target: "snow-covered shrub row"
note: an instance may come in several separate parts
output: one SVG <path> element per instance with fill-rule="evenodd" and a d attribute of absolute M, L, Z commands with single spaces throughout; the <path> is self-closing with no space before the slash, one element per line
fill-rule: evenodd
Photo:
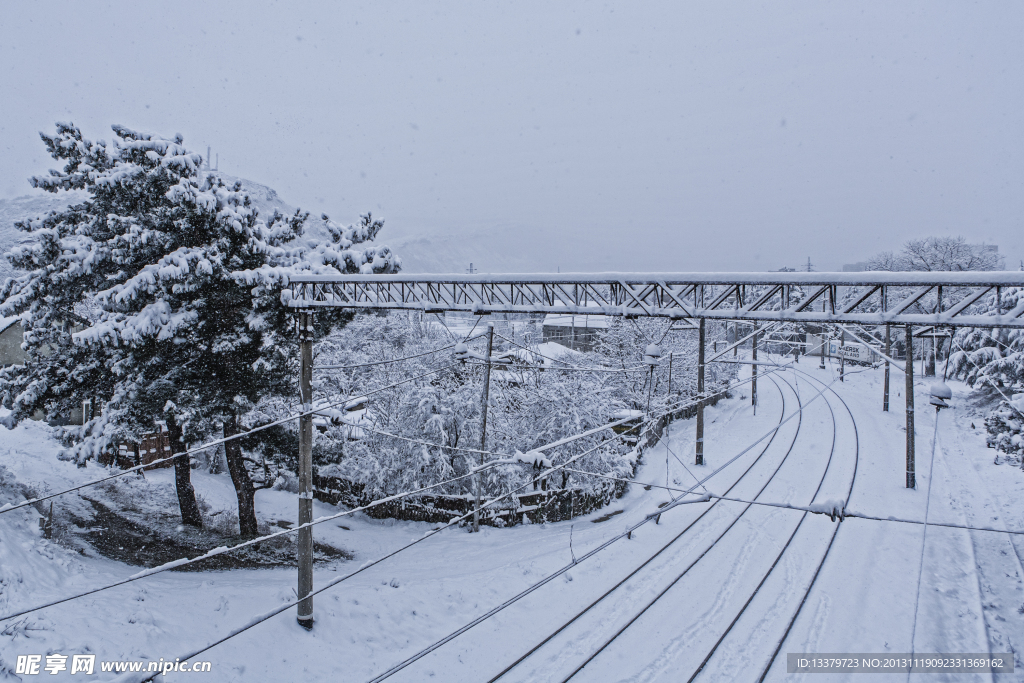
<path fill-rule="evenodd" d="M 479 449 L 483 366 L 477 361 L 459 362 L 451 349 L 401 362 L 315 373 L 314 396 L 322 404 L 429 373 L 433 373 L 368 397 L 365 410 L 324 412 L 334 422 L 314 440 L 314 459 L 321 476 L 339 477 L 358 484 L 364 499 L 373 499 L 463 475 L 482 461 L 479 454 L 454 449 Z M 509 352 L 516 357 L 512 368 L 492 370 L 486 450 L 507 457 L 604 425 L 624 410 L 657 413 L 695 393 L 696 333 L 666 333 L 668 321 L 614 321 L 592 353 L 576 353 L 549 343 L 539 347 L 540 329 L 518 330 L 514 340 L 524 346 L 559 354 L 558 361 L 522 353 L 515 346 L 496 338 L 494 356 Z M 359 365 L 415 355 L 460 342 L 432 317 L 418 313 L 362 314 L 315 346 L 315 365 Z M 584 451 L 596 449 L 575 464 L 573 468 L 622 478 L 633 476 L 636 454 L 634 448 L 608 431 L 581 439 L 546 453 L 556 465 Z M 533 467 L 509 463 L 485 470 L 484 496 L 501 495 L 524 485 L 536 474 Z M 557 473 L 548 484 L 554 488 L 575 488 L 604 495 L 609 481 L 575 473 Z M 662 341 L 663 360 L 653 373 L 640 361 L 650 341 Z M 472 477 L 431 491 L 435 494 L 471 495 Z M 476 338 L 468 345 L 479 358 L 486 355 L 485 341 Z M 558 368 L 598 367 L 619 372 L 578 372 Z M 672 394 L 668 392 L 668 352 L 673 354 Z M 424 442 L 404 441 L 381 432 Z M 709 371 L 709 387 L 715 379 Z"/>

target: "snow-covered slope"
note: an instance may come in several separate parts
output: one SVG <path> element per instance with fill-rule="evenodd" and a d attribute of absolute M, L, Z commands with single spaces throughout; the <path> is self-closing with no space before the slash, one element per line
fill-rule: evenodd
<path fill-rule="evenodd" d="M 16 222 L 45 215 L 51 211 L 59 211 L 88 197 L 87 193 L 78 191 L 53 194 L 40 191 L 11 199 L 0 199 L 0 254 L 4 254 L 12 247 L 30 238 L 14 226 Z M 240 180 L 263 217 L 269 217 L 275 209 L 285 214 L 293 214 L 297 208 L 282 200 L 272 188 L 256 182 L 222 173 L 216 173 L 228 185 Z M 325 223 L 320 216 L 311 214 L 306 224 L 305 239 L 313 243 L 329 239 Z M 0 282 L 14 274 L 14 270 L 6 258 L 0 258 Z M 359 217 L 338 217 L 337 222 L 347 224 L 355 221 Z"/>
<path fill-rule="evenodd" d="M 42 216 L 52 211 L 60 210 L 85 198 L 86 194 L 81 192 L 53 194 L 37 191 L 32 194 L 10 199 L 0 199 L 0 254 L 5 253 L 28 236 L 15 228 L 15 223 L 30 217 Z M 0 282 L 14 273 L 6 258 L 0 258 Z"/>

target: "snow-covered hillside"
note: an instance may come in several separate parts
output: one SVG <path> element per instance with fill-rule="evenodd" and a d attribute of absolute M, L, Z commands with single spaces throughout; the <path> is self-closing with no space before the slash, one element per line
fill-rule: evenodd
<path fill-rule="evenodd" d="M 473 263 L 474 269 L 486 272 L 569 272 L 615 270 L 615 254 L 585 240 L 555 241 L 542 229 L 509 225 L 491 229 L 426 231 L 413 226 L 386 224 L 377 242 L 390 246 L 403 260 L 403 271 L 413 273 L 463 273 Z M 51 194 L 40 191 L 12 199 L 0 199 L 0 254 L 24 239 L 24 234 L 14 228 L 15 222 L 59 210 L 86 197 L 82 192 Z M 216 172 L 228 185 L 240 180 L 265 218 L 276 210 L 291 215 L 298 208 L 279 196 L 275 190 L 261 183 L 223 173 Z M 329 238 L 322 216 L 311 213 L 306 223 L 305 239 L 309 242 L 322 242 Z M 14 273 L 6 259 L 0 259 L 0 281 Z M 357 221 L 358 216 L 330 216 L 336 222 L 346 224 Z"/>

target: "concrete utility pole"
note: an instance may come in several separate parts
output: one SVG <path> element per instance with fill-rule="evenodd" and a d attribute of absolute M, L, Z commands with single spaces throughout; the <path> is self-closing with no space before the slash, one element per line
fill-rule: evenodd
<path fill-rule="evenodd" d="M 487 345 L 485 371 L 483 387 L 481 413 L 482 411 L 480 451 L 486 450 L 486 433 L 489 396 L 490 371 L 491 369 L 494 327 L 493 322 L 487 324 Z M 479 514 L 481 502 L 481 480 L 482 472 L 478 471 L 474 477 L 475 495 L 475 503 L 473 521 L 473 532 L 479 532 Z M 480 453 L 479 464 L 484 465 L 485 453 Z"/>
<path fill-rule="evenodd" d="M 905 325 L 906 347 L 905 377 L 906 381 L 906 488 L 916 488 L 915 463 L 914 402 L 913 344 L 912 325 Z"/>
<path fill-rule="evenodd" d="M 697 377 L 697 386 L 698 398 L 696 422 L 695 465 L 704 465 L 704 403 L 705 381 L 705 344 L 706 340 L 705 319 L 701 318 L 699 322 L 698 356 Z"/>
<path fill-rule="evenodd" d="M 753 362 L 751 366 L 752 380 L 751 403 L 753 407 L 755 416 L 756 414 L 757 400 L 757 377 L 758 373 L 757 358 L 757 348 L 758 338 L 757 333 L 758 327 L 757 323 L 754 323 L 754 334 L 752 338 L 752 360 Z"/>
<path fill-rule="evenodd" d="M 300 398 L 302 405 L 302 416 L 299 421 L 299 456 L 298 469 L 299 487 L 298 522 L 300 526 L 312 522 L 312 503 L 313 499 L 311 450 L 313 425 L 312 411 L 312 313 L 299 311 L 300 368 Z M 311 526 L 299 530 L 297 544 L 298 584 L 297 596 L 299 600 L 297 615 L 298 623 L 309 631 L 313 625 L 313 604 L 310 595 L 313 589 L 312 575 L 313 563 L 313 543 Z"/>
<path fill-rule="evenodd" d="M 891 355 L 891 326 L 886 323 L 885 330 L 885 348 L 884 375 L 883 398 L 883 412 L 889 412 L 889 392 L 890 370 L 890 363 L 889 358 Z"/>

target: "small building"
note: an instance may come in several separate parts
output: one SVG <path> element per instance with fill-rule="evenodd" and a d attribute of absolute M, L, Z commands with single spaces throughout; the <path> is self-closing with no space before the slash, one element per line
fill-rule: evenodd
<path fill-rule="evenodd" d="M 0 318 L 0 367 L 23 364 L 26 358 L 26 353 L 21 347 L 23 340 L 23 330 L 20 324 L 20 317 L 15 316 L 6 318 Z"/>
<path fill-rule="evenodd" d="M 557 343 L 577 351 L 592 351 L 595 347 L 601 334 L 609 328 L 609 318 L 603 314 L 587 315 L 557 314 L 548 314 L 543 321 L 543 341 Z"/>
<path fill-rule="evenodd" d="M 23 330 L 19 316 L 0 318 L 0 367 L 7 367 L 13 365 L 22 365 L 26 362 L 27 354 L 22 348 L 23 338 Z M 51 426 L 78 425 L 83 424 L 83 417 L 92 413 L 92 401 L 87 400 L 80 406 L 74 407 L 68 415 L 59 416 L 50 422 Z M 43 420 L 45 416 L 42 411 L 37 411 L 30 418 L 34 420 Z"/>

